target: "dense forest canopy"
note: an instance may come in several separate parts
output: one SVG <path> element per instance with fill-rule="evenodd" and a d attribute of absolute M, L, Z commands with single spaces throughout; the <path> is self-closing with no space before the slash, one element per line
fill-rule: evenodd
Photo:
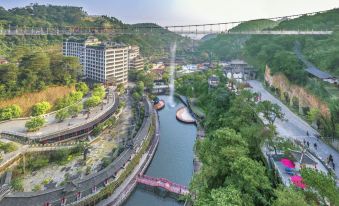
<path fill-rule="evenodd" d="M 27 92 L 32 92 L 41 90 L 50 85 L 69 85 L 76 82 L 81 73 L 80 61 L 75 57 L 65 57 L 60 54 L 48 53 L 40 50 L 30 51 L 26 51 L 19 52 L 20 48 L 17 48 L 14 58 L 18 61 L 18 64 L 14 63 L 5 64 L 0 66 L 0 99 L 4 99 L 9 98 L 23 94 Z M 25 48 L 21 49 L 25 50 Z"/>
<path fill-rule="evenodd" d="M 299 42 L 301 52 L 305 57 L 309 61 L 320 69 L 328 72 L 338 78 L 339 74 L 339 33 L 338 29 L 339 23 L 339 9 L 335 9 L 313 15 L 305 15 L 298 18 L 290 19 L 284 19 L 278 22 L 274 22 L 269 20 L 261 20 L 245 22 L 232 29 L 235 31 L 264 30 L 268 29 L 285 30 L 297 30 L 301 29 L 312 30 L 322 30 L 326 29 L 333 30 L 333 34 L 324 36 L 294 35 L 287 36 L 283 35 L 230 35 L 222 34 L 218 35 L 214 38 L 208 38 L 201 42 L 195 54 L 200 56 L 204 61 L 210 58 L 213 60 L 229 60 L 237 58 L 244 59 L 260 71 L 259 77 L 262 77 L 267 64 L 270 67 L 273 74 L 281 73 L 285 75 L 291 84 L 297 85 L 305 88 L 308 93 L 317 97 L 326 103 L 331 113 L 331 119 L 325 119 L 317 126 L 324 128 L 325 134 L 331 133 L 331 136 L 338 136 L 339 124 L 335 117 L 339 102 L 339 96 L 338 87 L 325 82 L 311 76 L 305 71 L 306 65 L 299 60 L 296 54 L 296 46 Z"/>

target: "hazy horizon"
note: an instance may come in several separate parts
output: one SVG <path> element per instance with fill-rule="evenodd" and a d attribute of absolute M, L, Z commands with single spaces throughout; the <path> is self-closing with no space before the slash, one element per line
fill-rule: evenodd
<path fill-rule="evenodd" d="M 339 7 L 339 1 L 335 0 L 326 0 L 322 1 L 314 0 L 300 0 L 296 1 L 288 0 L 283 1 L 257 0 L 211 0 L 207 1 L 201 0 L 164 0 L 160 1 L 154 0 L 116 0 L 113 2 L 109 0 L 96 0 L 95 2 L 91 0 L 72 0 L 72 2 L 65 0 L 15 0 L 0 0 L 0 6 L 8 9 L 16 7 L 20 7 L 27 6 L 32 3 L 75 6 L 82 7 L 89 15 L 106 15 L 115 17 L 124 22 L 129 24 L 147 22 L 156 23 L 163 26 L 170 25 L 197 24 L 248 20 L 261 18 L 265 18 L 289 15 L 313 12 L 331 9 Z"/>

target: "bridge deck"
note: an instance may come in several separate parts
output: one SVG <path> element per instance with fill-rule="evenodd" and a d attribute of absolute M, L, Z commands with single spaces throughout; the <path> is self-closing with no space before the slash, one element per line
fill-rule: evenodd
<path fill-rule="evenodd" d="M 180 195 L 185 195 L 189 194 L 189 191 L 187 187 L 170 181 L 164 178 L 157 178 L 144 175 L 140 175 L 137 177 L 137 181 L 138 183 L 154 187 L 159 187 L 164 189 L 170 192 Z"/>
<path fill-rule="evenodd" d="M 15 28 L 4 29 L 0 29 L 0 35 L 11 36 L 17 36 L 24 35 L 28 36 L 51 35 L 85 35 L 108 34 L 112 35 L 133 34 L 137 34 L 135 33 L 143 34 L 155 32 L 162 32 L 166 29 L 161 27 L 153 28 L 135 28 L 117 29 L 95 28 L 56 28 L 19 28 L 13 27 Z M 233 31 L 225 29 L 208 29 L 197 27 L 198 28 L 184 27 L 184 26 L 179 28 L 175 27 L 169 27 L 165 30 L 179 34 L 217 34 L 240 35 L 330 35 L 334 32 L 330 30 L 265 30 Z"/>

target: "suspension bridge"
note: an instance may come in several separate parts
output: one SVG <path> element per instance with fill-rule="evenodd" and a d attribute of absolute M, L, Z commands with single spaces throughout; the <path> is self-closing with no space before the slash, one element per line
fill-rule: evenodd
<path fill-rule="evenodd" d="M 329 28 L 315 29 L 309 28 L 305 29 L 303 24 L 298 26 L 304 29 L 288 30 L 276 30 L 272 29 L 264 30 L 259 29 L 259 24 L 256 29 L 252 29 L 245 31 L 234 31 L 233 28 L 242 23 L 250 21 L 255 25 L 257 20 L 270 20 L 278 22 L 292 19 L 304 16 L 311 16 L 329 11 L 328 10 L 316 12 L 276 17 L 269 18 L 255 19 L 244 21 L 238 21 L 217 23 L 203 24 L 179 25 L 161 27 L 155 24 L 125 25 L 121 25 L 113 27 L 81 27 L 77 26 L 57 27 L 29 27 L 13 25 L 7 25 L 4 27 L 0 27 L 0 35 L 4 36 L 15 36 L 24 35 L 28 36 L 41 35 L 86 35 L 107 34 L 111 35 L 134 34 L 148 34 L 154 32 L 164 33 L 168 31 L 181 35 L 197 35 L 218 34 L 241 35 L 330 35 L 334 32 Z"/>
<path fill-rule="evenodd" d="M 158 27 L 149 27 L 127 28 L 114 28 L 86 27 L 66 27 L 52 28 L 48 27 L 44 28 L 30 27 L 31 28 L 23 27 L 9 26 L 9 29 L 0 29 L 0 35 L 5 36 L 42 36 L 46 35 L 59 36 L 92 35 L 103 34 L 113 35 L 134 34 L 146 34 L 156 32 L 164 33 L 165 30 L 181 35 L 198 35 L 217 34 L 240 35 L 330 35 L 334 32 L 330 30 L 261 30 L 239 31 L 235 31 L 224 29 L 214 29 L 216 28 L 205 29 L 204 27 L 198 26 L 194 27 L 188 26 L 166 28 Z"/>

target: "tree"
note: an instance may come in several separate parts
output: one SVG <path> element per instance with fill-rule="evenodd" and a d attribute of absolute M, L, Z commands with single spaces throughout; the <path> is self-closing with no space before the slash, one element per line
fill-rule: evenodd
<path fill-rule="evenodd" d="M 87 94 L 89 90 L 89 89 L 86 83 L 82 82 L 80 82 L 76 84 L 76 90 L 82 92 L 83 94 Z"/>
<path fill-rule="evenodd" d="M 236 159 L 231 165 L 231 173 L 230 178 L 225 181 L 225 184 L 237 185 L 237 186 L 244 195 L 245 192 L 245 199 L 253 199 L 254 205 L 266 205 L 269 203 L 268 200 L 271 195 L 271 184 L 266 174 L 265 167 L 260 163 L 247 157 L 243 156 Z"/>
<path fill-rule="evenodd" d="M 142 81 L 138 81 L 136 86 L 136 90 L 139 94 L 143 94 L 144 92 L 145 86 L 144 88 L 144 83 Z"/>
<path fill-rule="evenodd" d="M 68 111 L 68 112 L 71 116 L 75 116 L 83 110 L 83 105 L 81 104 L 76 104 L 69 106 Z"/>
<path fill-rule="evenodd" d="M 81 100 L 82 100 L 84 93 L 80 91 L 76 91 L 71 93 L 70 94 L 69 96 L 70 100 L 70 104 L 76 103 L 77 102 Z"/>
<path fill-rule="evenodd" d="M 35 117 L 31 119 L 25 123 L 25 126 L 29 132 L 33 132 L 38 130 L 45 124 L 46 120 L 42 117 Z"/>
<path fill-rule="evenodd" d="M 52 107 L 50 103 L 45 101 L 38 103 L 33 106 L 32 111 L 32 116 L 37 116 L 47 113 L 51 108 Z"/>
<path fill-rule="evenodd" d="M 43 89 L 42 85 L 45 85 L 51 82 L 52 77 L 50 67 L 50 60 L 46 53 L 42 52 L 34 52 L 32 53 L 28 53 L 21 59 L 20 64 L 19 66 L 22 71 L 20 75 L 18 80 L 21 81 L 22 86 L 30 88 L 34 91 Z"/>
<path fill-rule="evenodd" d="M 317 122 L 321 116 L 320 111 L 318 108 L 312 108 L 308 111 L 307 116 L 308 120 L 312 122 L 312 124 L 318 123 Z"/>
<path fill-rule="evenodd" d="M 273 125 L 276 119 L 276 118 L 281 119 L 285 118 L 284 117 L 284 114 L 283 114 L 279 105 L 271 103 L 270 101 L 266 100 L 259 102 L 257 106 L 257 110 L 262 113 L 264 118 L 267 120 L 270 125 Z"/>
<path fill-rule="evenodd" d="M 62 122 L 63 121 L 70 116 L 69 110 L 65 109 L 62 109 L 60 110 L 56 113 L 55 117 L 58 122 Z"/>
<path fill-rule="evenodd" d="M 305 197 L 302 192 L 297 190 L 292 187 L 287 188 L 282 186 L 275 190 L 275 194 L 277 197 L 273 202 L 273 206 L 308 206 L 307 202 L 305 201 Z"/>
<path fill-rule="evenodd" d="M 102 100 L 105 96 L 106 92 L 105 94 L 105 90 L 103 86 L 98 84 L 99 85 L 95 85 L 94 87 L 92 96 L 96 96 L 100 98 Z"/>
<path fill-rule="evenodd" d="M 22 112 L 21 108 L 17 105 L 13 104 L 13 105 L 0 109 L 0 121 L 4 120 L 13 119 L 11 118 L 16 118 L 20 117 Z"/>
<path fill-rule="evenodd" d="M 102 100 L 101 99 L 99 96 L 93 96 L 91 97 L 84 102 L 84 107 L 87 108 L 91 108 L 96 106 L 100 104 Z"/>
<path fill-rule="evenodd" d="M 320 201 L 325 205 L 327 205 L 326 202 L 330 202 L 331 205 L 339 205 L 339 190 L 333 177 L 330 176 L 312 169 L 302 169 L 301 171 L 301 175 L 303 178 L 303 180 L 306 185 L 311 191 L 317 191 L 317 193 L 320 197 Z"/>
<path fill-rule="evenodd" d="M 139 102 L 141 99 L 141 95 L 137 92 L 135 91 L 132 95 L 133 99 L 137 102 Z"/>
<path fill-rule="evenodd" d="M 225 179 L 230 173 L 231 164 L 237 159 L 248 154 L 247 144 L 243 138 L 232 129 L 226 128 L 222 128 L 210 133 L 204 141 L 198 141 L 196 145 L 198 156 L 205 168 L 205 170 L 210 174 L 206 174 L 206 183 L 210 188 L 214 188 L 220 186 L 224 183 Z"/>
<path fill-rule="evenodd" d="M 125 92 L 125 88 L 124 84 L 120 83 L 122 84 L 118 84 L 117 89 L 120 94 L 124 93 Z"/>
<path fill-rule="evenodd" d="M 225 188 L 215 189 L 212 190 L 211 195 L 213 202 L 213 203 L 209 205 L 223 206 L 241 206 L 243 205 L 243 201 L 241 197 L 241 192 L 235 187 L 231 185 Z"/>

